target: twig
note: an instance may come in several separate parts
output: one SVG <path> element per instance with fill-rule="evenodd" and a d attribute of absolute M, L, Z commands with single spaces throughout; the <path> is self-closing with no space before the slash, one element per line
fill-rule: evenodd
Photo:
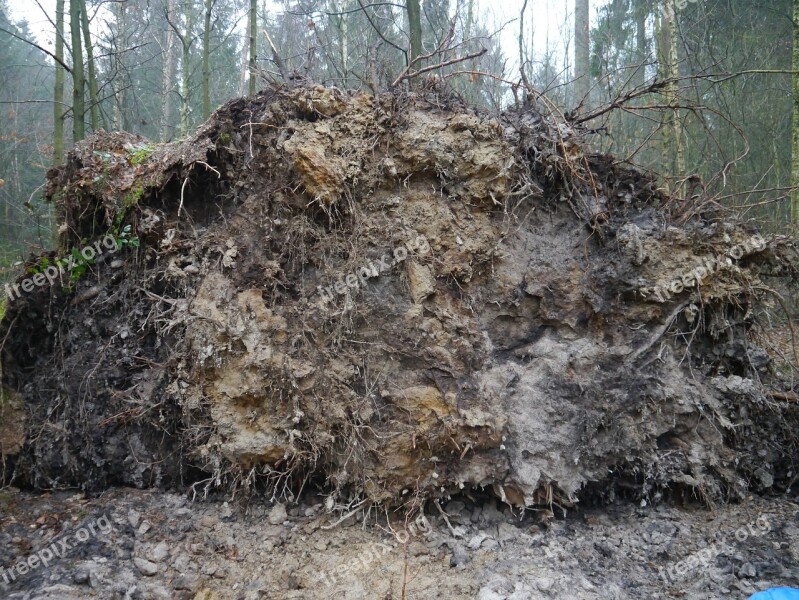
<path fill-rule="evenodd" d="M 676 317 L 688 306 L 688 303 L 678 306 L 668 317 L 663 325 L 655 331 L 655 334 L 644 344 L 638 349 L 631 353 L 625 360 L 625 364 L 630 364 L 647 351 L 662 337 L 671 326 Z"/>
<path fill-rule="evenodd" d="M 94 298 L 99 295 L 102 290 L 101 286 L 94 286 L 89 289 L 83 293 L 75 297 L 71 302 L 71 306 L 75 306 L 90 299 Z"/>
<path fill-rule="evenodd" d="M 355 10 L 362 10 L 373 29 L 384 42 L 398 50 L 400 50 L 404 54 L 407 64 L 408 60 L 408 55 L 407 51 L 403 48 L 392 42 L 386 38 L 381 30 L 376 26 L 368 12 L 365 8 L 377 6 L 376 4 L 365 6 L 362 4 L 361 0 L 358 0 L 359 5 L 360 9 Z"/>
<path fill-rule="evenodd" d="M 35 43 L 20 36 L 4 28 L 0 28 L 0 32 L 6 33 L 17 39 L 34 47 L 46 54 L 52 58 L 57 62 L 68 72 L 72 75 L 72 70 L 65 62 L 49 51 Z"/>
<path fill-rule="evenodd" d="M 799 403 L 799 396 L 794 392 L 770 392 L 769 396 L 775 399 L 784 401 L 792 403 Z"/>
<path fill-rule="evenodd" d="M 335 522 L 331 524 L 326 526 L 322 526 L 321 529 L 326 530 L 330 530 L 334 528 L 349 518 L 357 513 L 362 505 L 367 502 L 367 498 L 358 503 L 355 508 L 343 516 Z"/>
<path fill-rule="evenodd" d="M 220 179 L 222 177 L 220 172 L 216 169 L 205 162 L 203 161 L 199 161 L 198 159 L 197 163 L 202 165 L 206 167 L 207 169 L 212 171 L 217 174 Z"/>
<path fill-rule="evenodd" d="M 434 503 L 439 512 L 446 523 L 451 534 L 456 538 L 460 536 L 454 529 L 450 522 L 446 513 L 442 508 L 439 503 L 437 498 Z"/>
<path fill-rule="evenodd" d="M 395 87 L 404 80 L 413 78 L 424 73 L 436 70 L 455 64 L 479 57 L 487 53 L 487 49 L 484 48 L 479 51 L 468 55 L 425 67 L 412 72 L 406 67 L 397 79 L 391 84 L 391 88 Z"/>
<path fill-rule="evenodd" d="M 189 179 L 188 174 L 184 179 L 181 189 L 180 202 L 178 211 L 177 215 L 179 219 L 180 213 L 183 207 L 184 201 L 184 191 L 187 183 Z"/>
<path fill-rule="evenodd" d="M 288 71 L 284 62 L 280 56 L 274 43 L 266 28 L 264 27 L 263 32 L 269 44 L 272 53 L 273 59 L 280 73 L 283 80 L 287 81 L 289 80 Z"/>

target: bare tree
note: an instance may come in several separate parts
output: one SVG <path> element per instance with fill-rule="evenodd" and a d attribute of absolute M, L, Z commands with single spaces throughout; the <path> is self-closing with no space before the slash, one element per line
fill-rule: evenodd
<path fill-rule="evenodd" d="M 73 71 L 73 143 L 77 143 L 85 137 L 85 103 L 84 88 L 85 84 L 81 32 L 81 8 L 82 0 L 70 0 L 70 21 Z"/>
<path fill-rule="evenodd" d="M 191 92 L 190 88 L 191 72 L 190 66 L 191 48 L 197 38 L 193 35 L 194 19 L 194 12 L 191 0 L 183 2 L 183 31 L 176 21 L 175 15 L 166 14 L 167 21 L 177 37 L 181 46 L 181 78 L 180 95 L 181 99 L 180 120 L 180 135 L 185 136 L 189 131 L 190 96 Z"/>
<path fill-rule="evenodd" d="M 254 96 L 256 92 L 257 53 L 257 0 L 250 0 L 249 19 L 249 23 L 250 27 L 249 32 L 249 95 Z"/>
<path fill-rule="evenodd" d="M 591 87 L 590 72 L 590 0 L 575 0 L 575 15 L 574 19 L 575 25 L 575 88 L 576 104 L 581 105 L 587 103 Z"/>
<path fill-rule="evenodd" d="M 64 140 L 65 110 L 64 101 L 65 71 L 62 65 L 64 58 L 64 41 L 63 37 L 65 0 L 57 0 L 56 7 L 56 27 L 55 54 L 57 58 L 55 65 L 55 76 L 53 109 L 54 117 L 53 152 L 53 163 L 57 165 L 63 161 L 64 153 Z"/>
<path fill-rule="evenodd" d="M 86 53 L 89 97 L 90 105 L 90 114 L 92 130 L 97 130 L 100 126 L 100 109 L 98 95 L 98 85 L 96 75 L 96 69 L 88 17 L 85 0 L 80 0 L 81 24 Z"/>
<path fill-rule="evenodd" d="M 799 227 L 799 0 L 793 0 L 792 4 L 793 16 L 793 34 L 792 67 L 794 72 L 792 76 L 793 100 L 792 145 L 792 157 L 791 182 L 793 189 L 791 196 L 791 222 L 794 227 Z"/>
<path fill-rule="evenodd" d="M 407 0 L 406 7 L 409 26 L 410 47 L 409 66 L 414 66 L 415 62 L 422 56 L 422 36 L 421 13 L 421 9 L 419 0 Z"/>
<path fill-rule="evenodd" d="M 165 40 L 165 54 L 163 74 L 161 89 L 161 109 L 160 136 L 162 141 L 169 139 L 169 129 L 171 121 L 172 109 L 172 93 L 174 85 L 175 72 L 176 68 L 175 41 L 175 33 L 172 27 L 168 26 L 166 29 Z M 173 9 L 173 0 L 166 0 L 165 9 L 166 14 L 169 15 Z"/>
<path fill-rule="evenodd" d="M 210 103 L 210 45 L 212 21 L 212 16 L 215 0 L 206 0 L 205 5 L 203 37 L 203 55 L 202 62 L 203 68 L 202 72 L 203 82 L 203 116 L 206 120 L 210 115 L 211 110 Z"/>
<path fill-rule="evenodd" d="M 664 159 L 663 164 L 672 166 L 671 170 L 678 175 L 684 174 L 686 169 L 682 125 L 680 110 L 678 106 L 679 94 L 677 87 L 678 78 L 677 33 L 676 15 L 673 0 L 664 0 L 660 14 L 660 60 L 662 77 L 667 82 L 664 92 L 668 106 L 673 110 L 663 113 L 666 120 L 665 141 L 663 147 Z M 670 159 L 672 151 L 674 159 Z"/>

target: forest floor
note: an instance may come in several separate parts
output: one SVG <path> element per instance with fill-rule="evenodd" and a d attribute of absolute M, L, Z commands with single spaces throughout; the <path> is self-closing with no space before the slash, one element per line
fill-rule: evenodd
<path fill-rule="evenodd" d="M 743 599 L 770 586 L 799 586 L 799 504 L 782 499 L 750 498 L 741 503 L 710 510 L 693 506 L 642 506 L 624 500 L 603 508 L 581 508 L 555 520 L 529 511 L 522 518 L 489 499 L 454 499 L 444 506 L 449 525 L 435 508 L 414 524 L 392 523 L 393 532 L 374 513 L 366 526 L 352 518 L 329 528 L 337 519 L 325 513 L 321 498 L 308 497 L 293 507 L 256 501 L 246 505 L 212 501 L 191 501 L 184 495 L 116 488 L 95 499 L 72 493 L 33 494 L 7 490 L 0 495 L 0 561 L 5 565 L 27 560 L 34 567 L 26 572 L 4 570 L 0 578 L 0 596 L 9 600 L 105 598 L 156 599 L 419 599 L 438 598 L 493 600 L 566 599 Z M 29 557 L 47 558 L 47 566 Z M 67 540 L 69 550 L 57 540 Z"/>

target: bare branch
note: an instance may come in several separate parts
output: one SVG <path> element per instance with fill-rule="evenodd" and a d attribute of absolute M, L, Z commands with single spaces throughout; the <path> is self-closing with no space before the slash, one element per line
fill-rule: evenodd
<path fill-rule="evenodd" d="M 18 35 L 10 31 L 0 27 L 0 32 L 4 32 L 21 41 L 36 48 L 47 55 L 54 59 L 58 63 L 68 72 L 72 75 L 72 69 L 65 63 L 61 60 L 57 58 L 54 54 L 42 47 L 37 44 Z"/>
<path fill-rule="evenodd" d="M 376 26 L 368 12 L 361 1 L 362 0 L 358 0 L 360 8 L 359 10 L 362 10 L 367 19 L 374 30 L 383 41 L 389 45 L 401 51 L 405 56 L 407 65 L 408 59 L 407 51 L 403 48 L 395 44 L 386 38 L 377 26 Z M 375 4 L 368 6 L 376 6 Z"/>
<path fill-rule="evenodd" d="M 69 54 L 71 54 L 71 48 L 64 37 L 63 32 L 58 29 L 55 24 L 39 1 L 40 0 L 35 0 L 36 5 L 39 7 L 45 17 L 56 32 L 56 33 L 61 40 Z"/>
<path fill-rule="evenodd" d="M 280 56 L 274 43 L 266 28 L 264 28 L 263 32 L 269 44 L 272 53 L 273 59 L 281 75 L 282 81 L 288 81 L 289 77 L 287 68 L 284 62 Z"/>
<path fill-rule="evenodd" d="M 404 80 L 413 78 L 424 73 L 440 69 L 444 67 L 463 62 L 479 57 L 487 53 L 487 49 L 484 48 L 479 51 L 465 56 L 456 58 L 433 65 L 427 66 L 412 72 L 409 72 L 407 68 L 403 70 L 399 77 L 391 84 L 391 88 L 395 87 Z"/>
<path fill-rule="evenodd" d="M 326 16 L 341 16 L 358 12 L 367 8 L 371 8 L 383 6 L 389 6 L 402 9 L 404 10 L 406 6 L 388 2 L 378 2 L 363 6 L 359 1 L 360 8 L 340 12 L 316 11 L 296 12 L 287 10 L 285 14 L 290 14 L 296 16 L 304 16 L 306 17 L 316 13 L 322 14 Z"/>

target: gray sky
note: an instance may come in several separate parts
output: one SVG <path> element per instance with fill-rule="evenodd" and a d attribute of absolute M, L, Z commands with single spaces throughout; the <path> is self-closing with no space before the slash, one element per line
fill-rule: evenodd
<path fill-rule="evenodd" d="M 534 39 L 534 58 L 539 61 L 549 51 L 557 57 L 556 62 L 564 66 L 567 62 L 564 52 L 568 41 L 571 50 L 571 20 L 573 13 L 573 0 L 528 0 L 528 7 L 525 16 L 525 40 Z M 518 71 L 518 40 L 519 24 L 518 19 L 523 0 L 477 0 L 477 7 L 493 30 L 498 30 L 504 26 L 500 34 L 500 42 L 508 62 L 508 68 L 513 79 Z M 35 0 L 9 0 L 9 7 L 15 19 L 25 18 L 38 42 L 50 50 L 53 46 L 53 28 Z M 55 0 L 38 0 L 38 3 L 52 19 L 55 11 Z"/>

